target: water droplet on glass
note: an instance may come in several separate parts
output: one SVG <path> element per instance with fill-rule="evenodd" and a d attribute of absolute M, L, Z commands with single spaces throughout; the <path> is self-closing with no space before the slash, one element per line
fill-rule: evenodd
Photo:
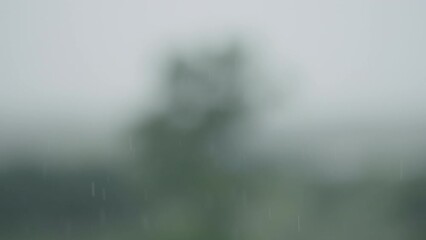
<path fill-rule="evenodd" d="M 106 198 L 106 190 L 104 187 L 102 190 L 102 198 L 105 202 Z"/>
<path fill-rule="evenodd" d="M 95 197 L 95 184 L 93 181 L 91 184 L 91 191 L 92 197 Z"/>
<path fill-rule="evenodd" d="M 298 221 L 297 219 L 298 227 L 298 231 L 299 233 L 301 229 L 300 222 L 300 216 L 298 216 Z"/>

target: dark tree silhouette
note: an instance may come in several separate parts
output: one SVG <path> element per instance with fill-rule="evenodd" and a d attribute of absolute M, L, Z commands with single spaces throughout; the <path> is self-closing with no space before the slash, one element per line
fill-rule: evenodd
<path fill-rule="evenodd" d="M 235 211 L 241 203 L 241 197 L 246 191 L 246 183 L 244 175 L 231 170 L 228 166 L 237 147 L 233 147 L 232 129 L 239 124 L 247 112 L 243 99 L 244 55 L 241 46 L 235 43 L 219 54 L 204 54 L 188 59 L 182 56 L 176 56 L 169 60 L 166 80 L 168 103 L 164 111 L 154 116 L 141 127 L 138 136 L 144 141 L 140 168 L 143 185 L 145 208 L 144 214 L 146 221 L 145 235 L 150 239 L 231 239 L 237 231 L 235 221 Z"/>

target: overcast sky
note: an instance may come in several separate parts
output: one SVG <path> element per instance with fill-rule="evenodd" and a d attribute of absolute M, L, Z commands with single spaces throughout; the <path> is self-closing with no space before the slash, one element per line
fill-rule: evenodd
<path fill-rule="evenodd" d="M 81 123 L 87 126 L 109 127 L 122 120 L 117 117 L 132 112 L 136 101 L 142 106 L 148 106 L 153 93 L 154 66 L 164 51 L 172 45 L 178 46 L 220 41 L 236 33 L 255 41 L 256 52 L 264 52 L 265 64 L 279 75 L 283 62 L 291 62 L 303 76 L 298 93 L 293 102 L 292 113 L 296 121 L 310 119 L 315 122 L 349 118 L 409 120 L 418 119 L 426 114 L 426 76 L 425 72 L 426 56 L 426 0 L 309 0 L 279 1 L 257 0 L 217 0 L 213 1 L 187 0 L 174 1 L 158 0 L 145 1 L 127 0 L 0 0 L 0 7 L 0 125 L 2 129 L 19 128 L 30 128 L 43 129 L 40 125 L 60 124 L 64 122 L 71 125 Z M 281 112 L 277 111 L 270 118 L 271 123 L 279 125 Z M 280 85 L 278 77 L 274 83 Z"/>

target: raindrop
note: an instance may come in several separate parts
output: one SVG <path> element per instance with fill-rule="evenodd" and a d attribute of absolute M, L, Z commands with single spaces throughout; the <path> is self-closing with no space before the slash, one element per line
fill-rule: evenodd
<path fill-rule="evenodd" d="M 243 207 L 246 207 L 247 205 L 247 195 L 245 190 L 243 190 L 242 193 L 242 203 Z"/>
<path fill-rule="evenodd" d="M 205 205 L 208 209 L 212 204 L 212 200 L 210 195 L 207 191 L 205 194 Z"/>
<path fill-rule="evenodd" d="M 131 136 L 129 138 L 129 144 L 128 142 L 129 146 L 129 150 L 132 154 L 134 148 L 133 147 L 133 140 Z"/>
<path fill-rule="evenodd" d="M 47 163 L 45 160 L 43 163 L 42 175 L 43 173 L 43 178 L 46 178 L 47 176 L 48 166 L 47 168 Z"/>
<path fill-rule="evenodd" d="M 236 228 L 234 234 L 235 238 L 238 239 L 240 238 L 240 232 L 238 228 Z"/>
<path fill-rule="evenodd" d="M 49 140 L 47 143 L 47 149 L 48 153 L 51 153 L 51 144 Z"/>
<path fill-rule="evenodd" d="M 72 224 L 71 223 L 67 223 L 66 228 L 67 235 L 70 235 L 72 230 Z"/>
<path fill-rule="evenodd" d="M 91 191 L 92 197 L 95 197 L 95 184 L 93 181 L 91 184 Z"/>
<path fill-rule="evenodd" d="M 102 198 L 105 202 L 106 198 L 106 190 L 104 187 L 102 190 Z"/>
<path fill-rule="evenodd" d="M 144 228 L 147 229 L 148 229 L 150 224 L 149 225 L 149 221 L 148 217 L 143 217 L 142 222 Z"/>
<path fill-rule="evenodd" d="M 147 201 L 147 193 L 145 189 L 143 191 L 143 195 L 144 201 Z"/>
<path fill-rule="evenodd" d="M 297 219 L 298 227 L 298 231 L 299 233 L 301 229 L 300 220 L 300 216 L 298 216 L 298 221 Z"/>
<path fill-rule="evenodd" d="M 99 212 L 99 219 L 101 224 L 104 224 L 106 220 L 106 214 L 104 209 L 102 207 Z"/>

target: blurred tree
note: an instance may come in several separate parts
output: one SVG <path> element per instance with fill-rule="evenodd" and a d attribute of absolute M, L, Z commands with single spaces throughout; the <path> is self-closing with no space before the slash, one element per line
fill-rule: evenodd
<path fill-rule="evenodd" d="M 244 52 L 239 44 L 233 44 L 219 54 L 200 54 L 197 59 L 186 59 L 182 56 L 176 56 L 169 60 L 166 81 L 168 102 L 166 110 L 149 119 L 143 126 L 134 140 L 142 139 L 143 148 L 140 166 L 145 206 L 144 217 L 145 228 L 144 233 L 148 239 L 231 239 L 238 230 L 235 219 L 236 208 L 243 203 L 247 183 L 245 175 L 231 170 L 228 166 L 236 149 L 232 131 L 242 120 L 247 112 L 242 96 L 244 75 Z"/>

